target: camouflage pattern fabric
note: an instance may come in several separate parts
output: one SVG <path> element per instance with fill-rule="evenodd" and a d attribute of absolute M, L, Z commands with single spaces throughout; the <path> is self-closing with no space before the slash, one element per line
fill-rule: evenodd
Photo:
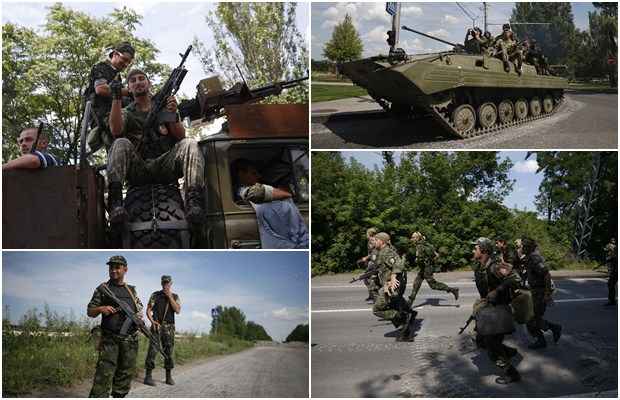
<path fill-rule="evenodd" d="M 125 337 L 109 333 L 104 331 L 100 343 L 99 356 L 92 388 L 89 397 L 101 398 L 105 398 L 109 397 L 111 392 L 112 397 L 124 397 L 130 390 L 131 381 L 134 377 L 136 373 L 136 361 L 138 350 L 138 339 L 137 334 Z"/>
<path fill-rule="evenodd" d="M 433 246 L 426 242 L 423 241 L 416 244 L 416 263 L 419 268 L 419 270 L 413 285 L 412 291 L 409 297 L 410 304 L 413 304 L 419 290 L 423 281 L 426 281 L 431 289 L 449 292 L 452 289 L 444 283 L 435 280 L 433 276 L 435 267 L 434 261 L 435 255 L 435 250 Z"/>
<path fill-rule="evenodd" d="M 364 280 L 364 283 L 367 287 L 370 298 L 375 299 L 378 297 L 380 286 L 381 288 L 380 281 L 378 275 L 375 275 L 371 277 Z M 369 239 L 367 244 L 368 250 L 368 257 L 367 268 L 366 273 L 370 269 L 376 265 L 378 250 L 374 246 L 374 241 Z"/>
<path fill-rule="evenodd" d="M 108 154 L 107 174 L 109 182 L 122 182 L 126 180 L 132 185 L 140 185 L 158 183 L 166 184 L 174 182 L 183 176 L 185 189 L 196 186 L 204 187 L 204 160 L 196 141 L 185 138 L 175 144 L 171 149 L 155 159 L 143 159 L 136 151 L 135 146 L 128 138 L 118 138 L 114 142 Z"/>
<path fill-rule="evenodd" d="M 158 330 L 151 326 L 151 331 L 155 338 L 159 338 L 162 349 L 168 357 L 165 361 L 164 365 L 165 369 L 174 369 L 173 351 L 174 349 L 175 325 L 165 323 L 160 326 Z M 149 346 L 145 362 L 145 370 L 151 370 L 155 368 L 155 359 L 158 353 L 153 344 L 149 342 Z"/>
<path fill-rule="evenodd" d="M 392 274 L 402 273 L 404 268 L 404 263 L 402 259 L 391 245 L 386 245 L 383 249 L 379 250 L 377 257 L 377 264 L 379 268 L 379 278 L 381 286 L 373 308 L 373 314 L 378 317 L 391 321 L 395 327 L 400 326 L 405 319 L 406 314 L 403 310 L 404 300 L 401 295 L 390 296 L 382 290 L 389 280 Z"/>
<path fill-rule="evenodd" d="M 519 69 L 522 64 L 523 60 L 523 54 L 521 48 L 517 44 L 517 43 L 514 39 L 506 38 L 502 35 L 496 39 L 495 44 L 496 49 L 498 50 L 497 54 L 498 58 L 505 62 L 514 61 Z"/>

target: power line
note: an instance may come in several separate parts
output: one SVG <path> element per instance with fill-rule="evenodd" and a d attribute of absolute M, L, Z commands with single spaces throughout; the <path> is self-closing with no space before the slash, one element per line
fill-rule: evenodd
<path fill-rule="evenodd" d="M 475 25 L 476 21 L 479 17 L 480 16 L 476 16 L 474 17 L 471 12 L 458 2 L 456 2 L 457 6 L 461 9 L 466 16 L 472 20 L 472 24 Z"/>

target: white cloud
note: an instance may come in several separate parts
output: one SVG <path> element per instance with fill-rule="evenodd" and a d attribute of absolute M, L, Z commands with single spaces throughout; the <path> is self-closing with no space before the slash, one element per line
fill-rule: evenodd
<path fill-rule="evenodd" d="M 406 16 L 404 17 L 411 16 L 419 16 L 423 15 L 423 9 L 417 6 L 406 5 L 402 5 L 401 8 L 401 16 Z"/>
<path fill-rule="evenodd" d="M 449 34 L 449 33 L 446 29 L 440 28 L 441 29 L 425 32 L 429 35 L 438 37 L 443 38 L 448 38 Z"/>
<path fill-rule="evenodd" d="M 195 310 L 191 312 L 191 318 L 196 320 L 201 321 L 210 322 L 211 320 L 211 315 L 199 311 L 195 311 Z"/>
<path fill-rule="evenodd" d="M 365 35 L 364 34 L 363 41 L 364 43 L 369 42 L 384 44 L 387 48 L 386 39 L 387 41 L 387 30 L 381 26 L 377 26 Z"/>
<path fill-rule="evenodd" d="M 385 7 L 384 3 L 374 3 L 366 10 L 362 13 L 361 18 L 364 20 L 369 21 L 390 22 L 391 18 L 387 12 L 385 11 Z"/>
<path fill-rule="evenodd" d="M 443 19 L 443 22 L 450 24 L 455 24 L 459 22 L 460 20 L 460 19 L 454 16 L 447 14 L 449 15 L 445 15 Z"/>
<path fill-rule="evenodd" d="M 519 161 L 514 165 L 512 169 L 516 172 L 521 173 L 535 173 L 538 169 L 538 164 L 536 160 L 528 160 L 524 161 Z"/>
<path fill-rule="evenodd" d="M 308 319 L 308 309 L 295 308 L 283 307 L 279 309 L 272 310 L 271 315 L 274 318 L 287 321 L 304 321 Z"/>

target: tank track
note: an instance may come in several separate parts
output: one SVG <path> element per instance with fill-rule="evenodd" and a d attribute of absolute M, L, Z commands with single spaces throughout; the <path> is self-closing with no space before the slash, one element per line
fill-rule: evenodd
<path fill-rule="evenodd" d="M 554 107 L 550 113 L 542 113 L 538 116 L 534 117 L 530 116 L 519 120 L 515 118 L 511 121 L 507 123 L 499 123 L 499 119 L 493 127 L 484 128 L 477 126 L 472 130 L 464 134 L 458 132 L 450 119 L 450 114 L 447 107 L 431 106 L 429 110 L 435 120 L 439 121 L 443 127 L 450 131 L 454 135 L 463 139 L 467 139 L 489 134 L 511 127 L 519 126 L 533 121 L 549 117 L 555 114 L 564 101 L 564 95 L 554 99 L 555 103 Z"/>

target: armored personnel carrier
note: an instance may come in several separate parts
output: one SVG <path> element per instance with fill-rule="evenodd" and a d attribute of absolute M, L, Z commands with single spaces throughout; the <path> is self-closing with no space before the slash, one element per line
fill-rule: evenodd
<path fill-rule="evenodd" d="M 366 89 L 371 97 L 387 111 L 398 115 L 417 116 L 429 114 L 448 131 L 461 138 L 470 138 L 553 115 L 563 101 L 563 92 L 568 83 L 567 79 L 555 76 L 537 74 L 536 67 L 524 63 L 520 75 L 511 62 L 509 72 L 505 72 L 502 60 L 487 55 L 467 53 L 463 47 L 403 26 L 402 28 L 453 46 L 453 51 L 407 56 L 403 51 L 395 52 L 389 56 L 378 56 L 342 64 L 338 67 L 342 73 L 351 79 L 353 83 Z"/>

